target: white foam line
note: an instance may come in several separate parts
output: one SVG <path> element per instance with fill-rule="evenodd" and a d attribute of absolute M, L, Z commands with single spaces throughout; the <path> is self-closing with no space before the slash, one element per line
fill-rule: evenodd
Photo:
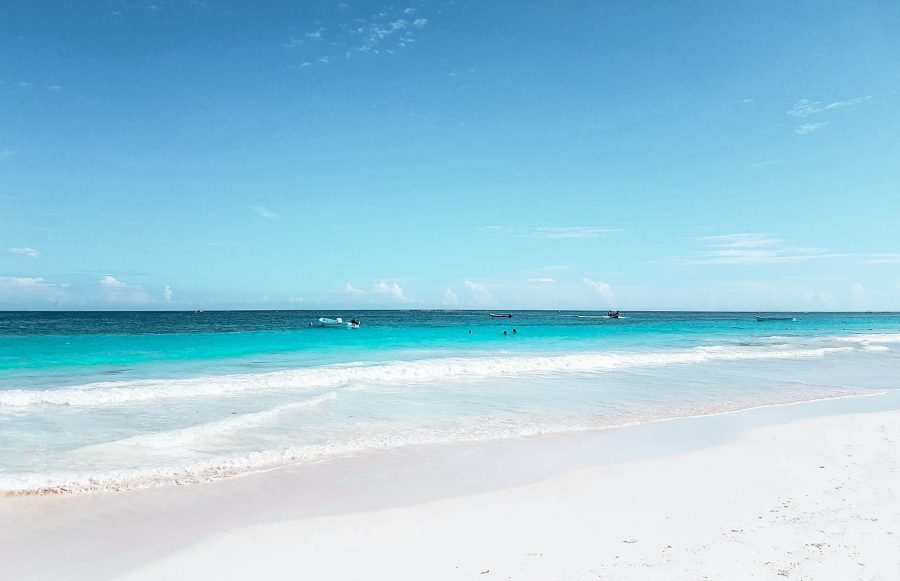
<path fill-rule="evenodd" d="M 0 408 L 45 405 L 91 406 L 142 402 L 155 400 L 214 396 L 271 390 L 284 391 L 332 388 L 353 385 L 391 385 L 416 384 L 459 379 L 505 377 L 564 372 L 598 372 L 625 368 L 700 363 L 710 361 L 729 361 L 763 359 L 790 359 L 822 357 L 830 353 L 853 351 L 854 347 L 754 350 L 723 346 L 710 346 L 676 351 L 619 353 L 600 352 L 550 356 L 527 356 L 451 358 L 393 362 L 359 367 L 321 366 L 258 374 L 229 375 L 173 380 L 146 380 L 123 382 L 106 382 L 52 390 L 11 390 L 0 393 Z"/>
<path fill-rule="evenodd" d="M 886 333 L 862 333 L 853 335 L 843 336 L 826 337 L 824 338 L 843 342 L 862 343 L 896 343 L 900 342 L 900 334 Z"/>
<path fill-rule="evenodd" d="M 82 450 L 94 450 L 112 447 L 142 447 L 158 450 L 182 447 L 206 439 L 230 435 L 251 427 L 262 425 L 276 419 L 282 414 L 292 410 L 314 408 L 325 402 L 336 399 L 336 392 L 332 392 L 307 400 L 280 405 L 267 410 L 245 414 L 197 425 L 160 432 L 133 436 L 110 442 L 87 446 Z"/>
<path fill-rule="evenodd" d="M 377 439 L 359 438 L 343 442 L 334 442 L 258 451 L 238 456 L 213 458 L 183 465 L 113 471 L 93 474 L 59 473 L 24 474 L 0 479 L 0 493 L 9 496 L 51 494 L 74 494 L 202 483 L 220 479 L 273 470 L 291 464 L 414 446 L 445 445 L 468 442 L 477 442 L 558 434 L 627 428 L 640 425 L 739 413 L 759 409 L 796 405 L 828 400 L 883 395 L 885 391 L 862 393 L 836 393 L 832 395 L 711 411 L 703 413 L 621 422 L 600 426 L 568 425 L 532 425 L 525 427 L 496 427 L 496 422 L 490 421 L 487 428 L 461 427 L 455 430 L 431 430 L 414 434 L 403 432 L 382 435 Z"/>

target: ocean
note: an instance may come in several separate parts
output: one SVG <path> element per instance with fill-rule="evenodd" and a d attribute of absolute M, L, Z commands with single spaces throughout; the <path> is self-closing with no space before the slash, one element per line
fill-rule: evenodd
<path fill-rule="evenodd" d="M 84 492 L 200 482 L 298 463 L 369 454 L 404 446 L 442 446 L 456 443 L 613 428 L 663 420 L 820 399 L 869 395 L 900 388 L 900 313 L 777 313 L 791 320 L 756 321 L 757 313 L 687 312 L 625 312 L 620 319 L 608 319 L 605 312 L 513 311 L 511 319 L 491 319 L 485 311 L 415 311 L 0 312 L 0 493 Z M 360 319 L 360 329 L 310 327 L 321 316 Z"/>

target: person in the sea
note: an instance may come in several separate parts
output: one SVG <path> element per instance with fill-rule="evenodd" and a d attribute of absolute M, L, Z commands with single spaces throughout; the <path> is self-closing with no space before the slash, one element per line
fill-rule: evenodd
<path fill-rule="evenodd" d="M 512 331 L 513 334 L 517 334 L 517 329 L 514 328 Z"/>
<path fill-rule="evenodd" d="M 509 335 L 508 334 L 508 333 L 505 329 L 503 332 L 504 337 L 505 336 Z"/>

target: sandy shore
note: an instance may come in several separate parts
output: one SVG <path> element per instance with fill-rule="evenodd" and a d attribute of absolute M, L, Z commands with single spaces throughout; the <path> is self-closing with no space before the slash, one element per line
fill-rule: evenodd
<path fill-rule="evenodd" d="M 520 442 L 482 455 L 483 448 L 471 447 L 430 466 L 397 457 L 408 470 L 394 470 L 400 463 L 376 464 L 354 477 L 346 475 L 346 466 L 320 467 L 319 472 L 273 473 L 213 485 L 68 498 L 3 499 L 0 513 L 7 525 L 0 547 L 8 578 L 57 579 L 501 579 L 875 579 L 900 580 L 900 410 L 795 420 L 747 428 L 745 413 L 712 420 L 706 418 L 622 433 Z M 596 447 L 600 437 L 608 448 L 663 449 L 663 455 L 637 453 L 638 459 L 619 461 L 614 454 L 572 469 L 569 459 Z M 710 448 L 675 442 L 684 450 L 666 453 L 664 441 L 702 437 L 704 430 L 714 431 L 723 442 Z M 563 457 L 550 473 L 521 469 L 532 457 L 541 466 Z M 507 483 L 495 479 L 515 465 L 521 468 Z M 723 421 L 738 426 L 722 439 Z M 486 488 L 477 484 L 490 476 L 495 484 Z"/>

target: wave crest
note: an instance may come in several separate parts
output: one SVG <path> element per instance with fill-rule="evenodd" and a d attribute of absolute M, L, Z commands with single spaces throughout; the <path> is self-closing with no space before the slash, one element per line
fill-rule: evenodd
<path fill-rule="evenodd" d="M 763 359 L 791 359 L 823 357 L 827 354 L 855 350 L 851 347 L 749 349 L 727 346 L 706 346 L 683 350 L 621 353 L 596 352 L 549 356 L 521 356 L 450 358 L 392 362 L 361 366 L 319 366 L 256 374 L 209 376 L 186 379 L 104 382 L 51 390 L 12 390 L 0 392 L 0 407 L 16 408 L 39 405 L 95 406 L 136 403 L 157 400 L 208 397 L 267 391 L 291 391 L 335 388 L 353 385 L 392 385 L 417 384 L 460 379 L 527 376 L 539 374 L 573 372 L 600 372 L 624 368 L 703 363 L 709 361 L 729 361 Z"/>

